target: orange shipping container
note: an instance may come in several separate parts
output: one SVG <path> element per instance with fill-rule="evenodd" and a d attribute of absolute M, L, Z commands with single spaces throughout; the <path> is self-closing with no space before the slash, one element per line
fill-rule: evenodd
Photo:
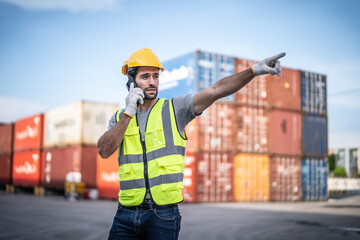
<path fill-rule="evenodd" d="M 12 124 L 0 124 L 0 155 L 7 155 L 12 153 L 13 135 L 13 131 L 14 125 Z"/>
<path fill-rule="evenodd" d="M 97 185 L 99 193 L 99 197 L 105 199 L 118 199 L 118 195 L 120 186 L 120 183 L 118 173 L 119 168 L 118 161 L 118 150 L 108 158 L 104 159 L 97 153 L 97 172 L 96 176 L 97 180 Z"/>
<path fill-rule="evenodd" d="M 187 138 L 186 147 L 186 151 L 189 152 L 198 152 L 199 150 L 199 128 L 198 123 L 199 119 L 198 117 L 194 119 L 186 126 L 185 130 Z"/>
<path fill-rule="evenodd" d="M 43 145 L 43 137 L 44 115 L 42 114 L 37 115 L 20 120 L 15 123 L 14 138 L 14 151 L 16 152 L 32 150 L 37 149 L 42 149 Z"/>
<path fill-rule="evenodd" d="M 223 152 L 205 151 L 197 154 L 197 158 L 196 163 L 197 167 L 196 184 L 196 201 L 201 202 L 228 202 L 233 200 L 233 155 L 229 152 Z"/>
<path fill-rule="evenodd" d="M 12 155 L 10 154 L 6 154 L 8 155 L 0 155 L 0 185 L 9 184 L 11 183 L 12 163 Z"/>
<path fill-rule="evenodd" d="M 183 184 L 184 185 L 183 192 L 183 197 L 185 202 L 195 202 L 196 200 L 196 155 L 195 153 L 191 153 L 187 151 L 185 157 L 184 175 Z"/>
<path fill-rule="evenodd" d="M 287 155 L 301 155 L 301 118 L 301 113 L 279 110 L 274 110 L 269 112 L 269 142 L 268 140 L 270 154 Z"/>
<path fill-rule="evenodd" d="M 96 170 L 97 146 L 70 146 L 70 147 L 47 149 L 44 150 L 44 187 L 60 189 L 64 189 L 65 179 L 67 173 L 72 172 L 80 172 L 82 176 L 82 180 L 87 188 L 96 188 Z"/>
<path fill-rule="evenodd" d="M 18 186 L 42 186 L 42 176 L 43 158 L 41 152 L 38 150 L 32 150 L 34 151 L 20 152 L 15 152 L 13 156 L 13 169 L 12 171 L 13 185 Z"/>
<path fill-rule="evenodd" d="M 268 153 L 268 115 L 265 109 L 263 108 L 249 107 L 244 105 L 237 107 L 236 133 L 236 141 L 235 141 L 238 152 L 247 153 Z"/>
<path fill-rule="evenodd" d="M 269 75 L 264 75 L 256 77 L 242 89 L 235 94 L 235 98 L 238 103 L 246 105 L 282 109 L 301 110 L 301 101 L 300 78 L 300 71 L 282 67 L 281 77 Z M 235 63 L 237 73 L 242 71 L 254 65 L 257 62 L 243 59 L 237 59 Z"/>
<path fill-rule="evenodd" d="M 239 202 L 260 201 L 269 201 L 269 159 L 267 155 L 255 154 L 238 154 L 234 159 L 234 200 Z"/>
<path fill-rule="evenodd" d="M 297 157 L 273 156 L 270 160 L 270 201 L 296 201 L 300 200 L 301 194 L 301 159 Z"/>

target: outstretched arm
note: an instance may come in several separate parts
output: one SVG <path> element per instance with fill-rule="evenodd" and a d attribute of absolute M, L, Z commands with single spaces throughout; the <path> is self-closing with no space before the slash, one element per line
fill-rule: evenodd
<path fill-rule="evenodd" d="M 229 95 L 234 93 L 242 88 L 256 76 L 270 73 L 271 75 L 277 74 L 279 77 L 281 74 L 281 69 L 280 62 L 277 60 L 285 55 L 285 53 L 281 53 L 272 57 L 264 59 L 264 60 L 256 64 L 251 68 L 245 70 L 239 73 L 223 78 L 211 86 L 202 91 L 198 93 L 194 96 L 194 113 L 199 114 L 209 107 L 212 103 L 221 98 Z"/>

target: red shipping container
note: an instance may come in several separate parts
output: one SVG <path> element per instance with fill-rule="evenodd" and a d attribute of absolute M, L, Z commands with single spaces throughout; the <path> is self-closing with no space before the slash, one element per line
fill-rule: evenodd
<path fill-rule="evenodd" d="M 287 111 L 279 110 L 272 110 L 269 114 L 269 142 L 268 140 L 270 154 L 287 155 L 301 155 L 301 137 L 302 129 L 301 114 L 296 112 Z"/>
<path fill-rule="evenodd" d="M 8 155 L 0 155 L 0 185 L 10 184 L 11 182 L 12 164 L 12 155 L 10 154 L 6 154 Z"/>
<path fill-rule="evenodd" d="M 14 138 L 14 151 L 16 152 L 32 150 L 37 149 L 42 149 L 43 145 L 44 115 L 42 114 L 37 115 L 20 120 L 15 123 Z"/>
<path fill-rule="evenodd" d="M 184 187 L 183 190 L 183 194 L 184 202 L 195 202 L 196 200 L 196 154 L 191 152 L 187 151 L 185 157 L 184 176 L 183 183 Z"/>
<path fill-rule="evenodd" d="M 13 167 L 12 171 L 13 185 L 18 186 L 42 186 L 42 175 L 43 159 L 42 154 L 40 150 L 31 150 L 33 151 L 21 152 L 15 152 L 13 156 Z"/>
<path fill-rule="evenodd" d="M 197 158 L 196 163 L 197 167 L 196 184 L 196 201 L 201 202 L 228 202 L 233 200 L 233 158 L 232 153 L 228 152 L 223 152 L 205 151 L 197 154 Z"/>
<path fill-rule="evenodd" d="M 301 159 L 298 157 L 274 156 L 270 158 L 270 201 L 299 201 L 301 196 Z"/>
<path fill-rule="evenodd" d="M 99 197 L 105 199 L 118 199 L 119 187 L 120 189 L 120 183 L 118 173 L 119 169 L 118 160 L 118 150 L 108 158 L 104 159 L 97 153 L 97 186 L 99 193 Z"/>
<path fill-rule="evenodd" d="M 236 126 L 236 141 L 237 151 L 243 153 L 268 153 L 268 115 L 267 111 L 263 108 L 249 107 L 245 105 L 241 106 L 237 107 L 237 118 L 235 126 Z"/>
<path fill-rule="evenodd" d="M 191 152 L 198 152 L 199 150 L 199 129 L 198 122 L 199 124 L 199 119 L 198 117 L 194 119 L 186 126 L 185 130 L 187 138 L 186 147 L 186 151 Z"/>
<path fill-rule="evenodd" d="M 96 188 L 96 170 L 97 146 L 68 146 L 70 147 L 47 149 L 44 150 L 44 187 L 51 188 L 60 189 L 64 189 L 66 174 L 70 172 L 80 172 L 82 175 L 82 180 L 85 184 L 86 188 Z"/>
<path fill-rule="evenodd" d="M 12 124 L 1 124 L 0 127 L 0 155 L 7 155 L 12 153 L 13 133 L 14 124 L 10 123 Z"/>
<path fill-rule="evenodd" d="M 199 151 L 233 151 L 234 147 L 234 132 L 235 128 L 234 124 L 236 119 L 235 108 L 233 104 L 224 102 L 215 102 L 198 118 L 199 124 L 199 141 Z"/>

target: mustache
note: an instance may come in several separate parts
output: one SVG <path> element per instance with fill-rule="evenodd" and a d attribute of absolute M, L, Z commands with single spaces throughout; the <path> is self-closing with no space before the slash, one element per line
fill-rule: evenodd
<path fill-rule="evenodd" d="M 150 89 L 153 90 L 154 88 L 157 92 L 157 88 L 153 86 L 151 86 L 144 89 L 146 91 Z"/>

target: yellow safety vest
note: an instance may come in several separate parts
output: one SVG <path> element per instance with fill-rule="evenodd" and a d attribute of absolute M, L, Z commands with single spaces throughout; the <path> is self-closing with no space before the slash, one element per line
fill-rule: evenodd
<path fill-rule="evenodd" d="M 124 206 L 136 206 L 141 204 L 145 197 L 147 184 L 149 186 L 151 195 L 155 203 L 159 205 L 167 205 L 181 202 L 183 199 L 182 194 L 186 138 L 185 131 L 182 136 L 178 130 L 176 122 L 172 100 L 159 99 L 151 109 L 147 121 L 145 131 L 145 141 L 141 142 L 140 133 L 136 115 L 130 121 L 122 142 L 119 147 L 119 175 L 120 181 L 119 202 Z M 117 123 L 119 120 L 120 110 L 116 116 Z"/>

